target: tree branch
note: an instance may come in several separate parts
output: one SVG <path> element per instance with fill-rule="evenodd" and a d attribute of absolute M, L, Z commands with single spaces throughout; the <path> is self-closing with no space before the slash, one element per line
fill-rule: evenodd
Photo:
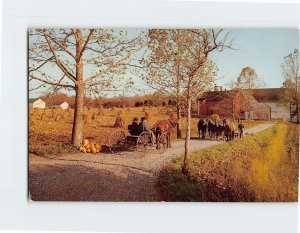
<path fill-rule="evenodd" d="M 80 52 L 78 57 L 76 57 L 77 62 L 79 60 L 80 60 L 83 54 L 83 53 L 87 47 L 88 42 L 89 42 L 92 35 L 95 30 L 96 29 L 91 29 L 89 34 L 85 42 L 83 47 Z"/>
<path fill-rule="evenodd" d="M 42 79 L 37 77 L 32 74 L 29 74 L 29 76 L 33 79 L 37 80 L 50 85 L 52 85 L 68 88 L 72 88 L 74 89 L 75 87 L 71 85 L 67 84 L 61 84 L 60 82 L 64 77 L 63 75 L 63 78 L 57 83 L 58 82 L 54 82 L 47 80 Z"/>
<path fill-rule="evenodd" d="M 45 31 L 45 32 L 41 30 L 37 30 L 45 36 L 46 36 L 46 33 L 48 37 L 56 44 L 64 51 L 69 54 L 69 55 L 75 59 L 75 55 L 74 55 L 64 46 L 59 42 L 52 36 L 47 32 L 49 31 Z"/>
<path fill-rule="evenodd" d="M 77 85 L 77 82 L 75 76 L 69 72 L 59 59 L 57 54 L 56 54 L 55 50 L 50 41 L 48 37 L 48 34 L 46 33 L 45 32 L 44 36 L 54 57 L 57 65 L 58 65 L 61 70 L 65 73 L 67 77 L 71 79 L 74 83 L 75 84 Z"/>

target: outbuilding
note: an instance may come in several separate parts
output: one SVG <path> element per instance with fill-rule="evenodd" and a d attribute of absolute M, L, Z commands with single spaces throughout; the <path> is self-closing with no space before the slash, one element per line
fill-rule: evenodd
<path fill-rule="evenodd" d="M 44 109 L 46 107 L 46 103 L 41 99 L 40 98 L 38 99 L 29 99 L 29 108 L 40 108 Z"/>
<path fill-rule="evenodd" d="M 64 103 L 60 104 L 60 108 L 65 110 L 68 109 L 69 105 L 67 102 L 62 102 Z"/>

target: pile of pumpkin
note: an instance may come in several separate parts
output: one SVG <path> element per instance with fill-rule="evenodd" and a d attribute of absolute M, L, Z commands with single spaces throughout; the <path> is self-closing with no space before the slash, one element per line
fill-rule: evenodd
<path fill-rule="evenodd" d="M 101 148 L 102 147 L 98 144 L 89 142 L 89 140 L 87 139 L 85 139 L 80 147 L 79 150 L 84 153 L 92 153 L 94 154 L 100 152 Z"/>

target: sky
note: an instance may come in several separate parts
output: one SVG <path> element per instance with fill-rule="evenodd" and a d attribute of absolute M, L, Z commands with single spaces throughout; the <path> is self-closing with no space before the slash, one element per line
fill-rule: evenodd
<path fill-rule="evenodd" d="M 293 51 L 295 48 L 299 48 L 299 31 L 296 29 L 225 29 L 225 32 L 230 32 L 229 38 L 233 39 L 232 49 L 228 49 L 222 52 L 214 52 L 211 57 L 218 67 L 217 79 L 215 84 L 220 85 L 226 88 L 226 84 L 231 80 L 236 79 L 243 68 L 249 66 L 253 68 L 261 79 L 263 79 L 265 83 L 265 87 L 281 87 L 283 82 L 282 71 L 280 66 L 283 62 L 283 58 Z M 29 96 L 31 98 L 35 98 L 43 94 L 43 90 L 40 89 L 35 91 L 30 91 Z M 129 37 L 133 37 L 143 30 L 132 29 L 127 29 Z M 145 83 L 135 76 L 133 78 L 137 86 L 141 87 L 142 85 L 146 89 Z M 48 67 L 46 72 L 52 72 L 58 76 L 59 71 L 52 67 Z M 38 38 L 33 37 L 29 38 L 29 43 L 33 42 Z M 125 93 L 125 95 L 131 95 L 134 93 Z M 67 94 L 75 94 L 70 92 Z M 29 82 L 29 89 L 31 85 Z M 89 73 L 87 70 L 85 73 Z"/>
<path fill-rule="evenodd" d="M 218 78 L 220 78 L 216 83 L 219 85 L 225 86 L 232 79 L 236 78 L 244 67 L 249 66 L 256 70 L 259 77 L 264 80 L 266 87 L 281 87 L 283 82 L 282 71 L 280 66 L 283 62 L 283 58 L 293 51 L 295 48 L 299 48 L 299 31 L 296 29 L 232 29 L 234 30 L 229 30 L 232 38 L 234 39 L 233 46 L 236 50 L 226 50 L 221 53 L 217 53 L 212 56 L 218 67 Z"/>

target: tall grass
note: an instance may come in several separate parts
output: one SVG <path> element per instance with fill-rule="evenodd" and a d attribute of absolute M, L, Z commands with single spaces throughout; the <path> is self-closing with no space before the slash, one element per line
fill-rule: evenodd
<path fill-rule="evenodd" d="M 201 151 L 192 154 L 190 168 L 191 172 L 188 177 L 181 174 L 182 159 L 178 160 L 162 170 L 157 187 L 163 199 L 167 201 L 256 201 L 266 202 L 279 201 L 285 202 L 292 201 L 297 201 L 298 193 L 298 147 L 299 145 L 298 126 L 293 124 L 288 124 L 280 123 L 275 126 L 257 134 L 225 144 L 220 145 Z"/>

